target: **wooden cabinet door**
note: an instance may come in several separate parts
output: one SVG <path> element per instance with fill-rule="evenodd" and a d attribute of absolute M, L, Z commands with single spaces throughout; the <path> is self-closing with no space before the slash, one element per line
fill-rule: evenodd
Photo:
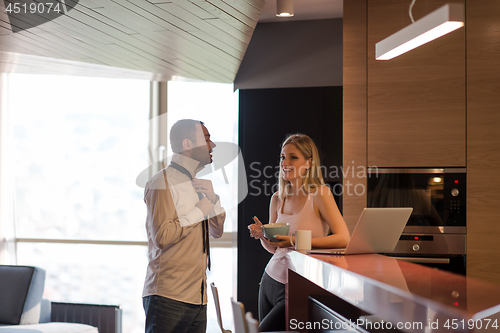
<path fill-rule="evenodd" d="M 411 23 L 408 13 L 409 2 L 402 2 L 398 0 L 368 0 L 367 55 L 368 74 L 367 85 L 367 122 L 368 166 L 394 167 L 466 166 L 466 97 L 465 28 L 460 29 L 388 61 L 375 61 L 375 44 Z M 414 3 L 413 16 L 415 21 L 445 4 L 447 0 L 429 0 Z"/>
<path fill-rule="evenodd" d="M 499 221 L 500 211 L 500 193 L 498 189 L 500 182 L 500 137 L 499 133 L 500 123 L 500 114 L 499 110 L 500 100 L 500 31 L 498 23 L 500 16 L 500 2 L 492 0 L 477 2 L 469 1 L 467 5 L 467 56 L 468 60 L 467 77 L 468 86 L 467 95 L 468 120 L 467 125 L 467 221 L 467 276 L 487 280 L 494 283 L 500 283 L 500 254 L 498 242 L 500 234 L 500 225 Z M 482 295 L 470 295 L 466 296 L 478 298 Z"/>

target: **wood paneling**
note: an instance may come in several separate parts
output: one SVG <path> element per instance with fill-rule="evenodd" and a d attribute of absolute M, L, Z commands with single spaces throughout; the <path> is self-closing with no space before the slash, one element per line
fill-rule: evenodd
<path fill-rule="evenodd" d="M 366 1 L 344 1 L 344 75 L 343 82 L 344 86 L 343 131 L 343 168 L 344 172 L 343 185 L 343 215 L 351 234 L 362 210 L 366 205 L 366 178 L 357 177 L 357 172 L 352 173 L 352 169 L 357 170 L 365 168 L 367 164 L 366 158 L 367 144 L 366 130 L 367 122 L 367 66 L 366 31 L 367 26 Z"/>
<path fill-rule="evenodd" d="M 23 31 L 12 33 L 11 26 L 20 22 L 6 16 L 1 0 L 0 27 L 0 47 L 3 52 L 50 58 L 52 62 L 59 59 L 102 65 L 152 73 L 164 82 L 175 76 L 207 81 L 232 83 L 238 70 L 264 4 L 264 0 L 181 0 L 159 1 L 133 0 L 80 0 L 72 10 L 53 20 Z M 5 65 L 12 63 L 12 58 L 6 59 L 0 53 L 0 68 L 5 71 L 15 67 Z M 44 72 L 41 64 L 36 72 Z M 22 67 L 26 64 L 18 62 Z"/>
<path fill-rule="evenodd" d="M 465 29 L 460 29 L 400 56 L 388 61 L 375 61 L 375 44 L 411 23 L 408 13 L 408 3 L 397 0 L 368 0 L 368 7 L 368 143 L 368 165 L 383 167 L 422 167 L 445 166 L 466 166 L 465 61 Z M 417 1 L 413 10 L 413 16 L 416 20 L 445 4 L 446 0 Z"/>
<path fill-rule="evenodd" d="M 368 0 L 368 6 L 368 83 L 367 101 L 363 95 L 363 69 L 356 57 L 362 55 L 355 52 L 353 36 L 363 36 L 360 22 L 366 19 L 365 9 L 353 10 L 353 1 L 345 1 L 344 32 L 344 168 L 354 159 L 367 152 L 362 142 L 368 140 L 368 165 L 392 167 L 467 166 L 467 275 L 500 284 L 500 248 L 498 240 L 500 233 L 500 193 L 497 188 L 500 184 L 500 136 L 498 130 L 500 123 L 500 61 L 500 2 L 493 0 L 481 2 L 467 1 L 466 6 L 466 27 L 389 61 L 374 61 L 374 44 L 410 23 L 407 6 L 396 0 Z M 431 0 L 426 2 L 416 3 L 414 13 L 415 20 L 442 5 L 444 1 Z M 355 198 L 344 196 L 344 216 L 348 222 L 356 217 L 353 210 L 363 206 Z M 363 117 L 362 103 L 367 103 L 368 117 Z M 368 139 L 362 129 L 363 122 L 368 129 Z M 353 35 L 356 20 L 358 24 L 358 33 Z"/>
<path fill-rule="evenodd" d="M 467 233 L 467 276 L 482 278 L 500 284 L 500 248 L 498 239 L 500 234 L 500 193 L 498 189 L 500 182 L 500 136 L 498 132 L 500 124 L 500 114 L 499 110 L 500 98 L 500 2 L 493 0 L 487 0 L 479 2 L 468 1 L 466 14 L 467 44 L 467 185 L 468 214 Z"/>

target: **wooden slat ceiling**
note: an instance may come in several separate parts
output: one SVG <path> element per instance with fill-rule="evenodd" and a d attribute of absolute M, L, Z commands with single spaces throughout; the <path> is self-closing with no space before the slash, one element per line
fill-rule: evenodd
<path fill-rule="evenodd" d="M 76 72 L 81 75 L 102 71 L 118 75 L 166 81 L 175 76 L 191 79 L 216 82 L 232 83 L 242 60 L 266 0 L 80 0 L 71 11 L 53 20 L 23 31 L 12 33 L 11 23 L 5 11 L 4 2 L 0 0 L 0 72 L 24 71 L 40 73 L 47 71 L 59 73 Z M 67 4 L 72 0 L 63 0 Z"/>

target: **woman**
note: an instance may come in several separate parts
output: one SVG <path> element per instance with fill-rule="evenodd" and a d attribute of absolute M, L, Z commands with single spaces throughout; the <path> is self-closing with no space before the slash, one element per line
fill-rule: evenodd
<path fill-rule="evenodd" d="M 297 230 L 312 230 L 312 247 L 319 248 L 330 248 L 345 247 L 350 239 L 350 235 L 344 220 L 338 209 L 330 189 L 325 185 L 322 177 L 318 151 L 312 139 L 303 134 L 295 134 L 289 136 L 282 145 L 280 160 L 279 190 L 271 197 L 269 223 L 281 222 L 290 224 L 289 234 L 293 234 Z M 287 253 L 291 248 L 291 236 L 276 236 L 275 240 L 266 239 L 262 232 L 262 224 L 256 216 L 253 224 L 249 225 L 251 237 L 261 240 L 263 247 L 274 254 L 267 266 L 263 275 L 259 291 L 259 317 L 261 331 L 277 331 L 286 329 L 285 308 L 285 284 L 288 278 L 288 268 L 291 263 Z M 332 234 L 328 236 L 328 229 L 332 230 Z"/>

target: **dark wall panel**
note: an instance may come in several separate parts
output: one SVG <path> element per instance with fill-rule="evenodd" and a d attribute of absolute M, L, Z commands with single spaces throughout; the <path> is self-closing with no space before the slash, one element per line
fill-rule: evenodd
<path fill-rule="evenodd" d="M 267 223 L 269 218 L 269 201 L 276 188 L 277 178 L 275 177 L 279 163 L 280 146 L 287 134 L 300 132 L 308 135 L 317 143 L 324 164 L 329 171 L 339 169 L 342 162 L 342 87 L 318 87 L 314 88 L 295 88 L 239 90 L 239 143 L 244 159 L 249 191 L 248 195 L 238 206 L 238 299 L 245 304 L 246 309 L 257 316 L 258 285 L 262 274 L 271 254 L 264 250 L 259 241 L 249 237 L 247 226 L 252 223 L 252 217 L 257 216 L 263 223 Z M 332 178 L 326 180 L 342 183 L 342 178 Z M 336 173 L 331 172 L 332 177 Z"/>
<path fill-rule="evenodd" d="M 343 58 L 343 27 L 342 18 L 336 19 L 311 20 L 284 22 L 278 22 L 258 23 L 244 56 L 234 81 L 235 89 L 251 89 L 334 86 L 342 86 Z"/>

